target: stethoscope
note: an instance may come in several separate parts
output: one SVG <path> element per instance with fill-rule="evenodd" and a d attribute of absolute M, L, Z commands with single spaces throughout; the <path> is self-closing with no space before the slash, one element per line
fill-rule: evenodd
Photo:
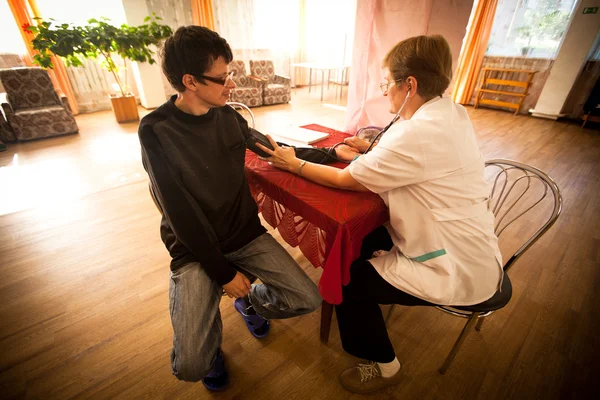
<path fill-rule="evenodd" d="M 408 100 L 412 89 L 410 85 L 409 84 L 408 91 L 408 92 L 402 105 L 399 110 L 389 124 L 380 131 L 371 142 L 369 146 L 365 152 L 362 154 L 364 154 L 368 153 L 383 134 L 396 122 L 400 119 L 400 115 Z"/>
<path fill-rule="evenodd" d="M 371 142 L 367 150 L 363 154 L 368 153 L 373 147 L 380 137 L 395 123 L 401 118 L 400 116 L 409 98 L 412 88 L 409 84 L 408 88 L 408 92 L 402 105 L 399 110 L 389 124 L 382 129 L 375 137 Z M 321 152 L 326 156 L 330 157 L 338 161 L 343 163 L 350 164 L 351 162 L 344 160 L 339 159 L 337 156 L 325 150 L 317 148 L 312 149 Z M 340 142 L 331 147 L 333 149 L 344 144 L 344 142 Z"/>

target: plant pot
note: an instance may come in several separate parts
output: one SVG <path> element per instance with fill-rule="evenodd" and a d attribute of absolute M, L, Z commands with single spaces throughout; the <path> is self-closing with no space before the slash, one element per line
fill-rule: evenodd
<path fill-rule="evenodd" d="M 111 107 L 118 123 L 130 122 L 139 120 L 139 115 L 136 101 L 135 96 L 131 95 L 123 96 L 119 96 L 109 95 Z"/>

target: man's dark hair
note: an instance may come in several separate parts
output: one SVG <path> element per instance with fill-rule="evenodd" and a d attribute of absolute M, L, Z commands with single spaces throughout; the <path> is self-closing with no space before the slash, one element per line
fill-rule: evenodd
<path fill-rule="evenodd" d="M 197 77 L 203 74 L 211 68 L 215 60 L 221 55 L 228 64 L 233 60 L 232 50 L 226 40 L 217 33 L 205 27 L 191 25 L 178 28 L 176 32 L 165 41 L 161 51 L 162 65 L 163 72 L 174 89 L 179 92 L 185 92 L 185 87 L 182 82 L 182 79 L 185 74 L 193 75 L 201 83 L 206 84 L 205 80 Z"/>

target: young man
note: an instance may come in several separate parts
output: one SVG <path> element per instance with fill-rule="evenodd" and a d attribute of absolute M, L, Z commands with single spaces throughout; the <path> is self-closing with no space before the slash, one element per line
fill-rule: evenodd
<path fill-rule="evenodd" d="M 165 75 L 178 94 L 142 119 L 139 130 L 143 164 L 148 173 L 152 190 L 162 211 L 161 237 L 171 255 L 170 310 L 174 334 L 171 358 L 173 374 L 179 379 L 187 381 L 202 381 L 209 390 L 223 389 L 229 383 L 221 352 L 222 330 L 219 305 L 223 292 L 235 299 L 234 305 L 255 337 L 265 337 L 269 329 L 269 319 L 288 318 L 312 312 L 322 303 L 316 286 L 282 247 L 268 234 L 258 218 L 258 209 L 249 189 L 244 170 L 246 140 L 250 134 L 246 121 L 225 103 L 235 86 L 227 67 L 232 60 L 232 52 L 226 40 L 203 26 L 180 27 L 165 43 L 162 52 L 162 67 Z M 249 278 L 258 277 L 263 284 L 251 285 Z"/>

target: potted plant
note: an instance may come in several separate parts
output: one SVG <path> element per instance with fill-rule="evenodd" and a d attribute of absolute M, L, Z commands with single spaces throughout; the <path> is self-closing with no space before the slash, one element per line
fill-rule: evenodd
<path fill-rule="evenodd" d="M 119 93 L 110 95 L 110 100 L 113 111 L 118 123 L 140 119 L 135 98 L 130 92 L 127 83 L 127 61 L 155 63 L 152 47 L 173 33 L 168 25 L 161 25 L 156 21 L 162 19 L 154 14 L 145 18 L 143 25 L 131 26 L 124 24 L 119 27 L 111 25 L 108 18 L 92 19 L 88 20 L 86 26 L 76 26 L 65 23 L 55 25 L 52 19 L 47 21 L 39 20 L 37 26 L 26 25 L 23 29 L 35 35 L 32 41 L 32 48 L 38 52 L 34 56 L 34 63 L 44 68 L 53 68 L 51 54 L 62 57 L 68 66 L 81 66 L 83 59 L 89 58 L 94 59 L 101 57 L 102 61 L 102 66 L 112 73 L 119 88 Z M 125 71 L 123 80 L 120 75 L 120 71 Z M 118 60 L 122 60 L 122 66 Z"/>

